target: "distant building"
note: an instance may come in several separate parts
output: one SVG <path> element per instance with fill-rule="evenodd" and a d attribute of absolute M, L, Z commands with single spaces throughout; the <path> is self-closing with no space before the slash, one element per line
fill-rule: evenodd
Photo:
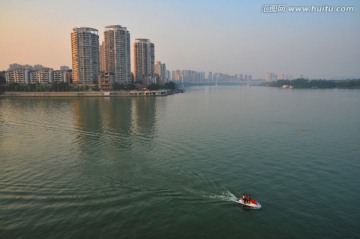
<path fill-rule="evenodd" d="M 11 71 L 19 69 L 31 70 L 35 70 L 50 69 L 49 67 L 45 67 L 39 64 L 34 65 L 34 66 L 27 64 L 23 65 L 15 63 L 14 64 L 10 64 L 8 70 L 9 71 Z"/>
<path fill-rule="evenodd" d="M 162 82 L 166 82 L 169 78 L 167 76 L 166 64 L 165 63 L 161 63 L 161 61 L 157 61 L 154 67 L 154 73 L 158 75 L 159 76 L 159 80 Z"/>
<path fill-rule="evenodd" d="M 47 67 L 45 67 L 40 64 L 36 64 L 35 66 L 34 64 L 33 70 L 40 70 L 47 69 Z"/>
<path fill-rule="evenodd" d="M 292 74 L 282 73 L 278 73 L 278 74 L 270 72 L 267 72 L 265 80 L 268 81 L 286 80 L 292 80 L 293 78 Z"/>
<path fill-rule="evenodd" d="M 34 83 L 44 84 L 48 84 L 53 82 L 53 70 L 51 69 L 44 69 L 40 70 L 30 71 L 29 79 L 29 83 L 35 84 Z"/>
<path fill-rule="evenodd" d="M 101 90 L 110 91 L 113 83 L 114 83 L 114 78 L 115 78 L 113 73 L 111 73 L 105 72 L 107 73 L 102 72 L 101 74 L 100 72 L 98 79 L 98 83 L 99 87 Z"/>
<path fill-rule="evenodd" d="M 153 77 L 154 73 L 155 48 L 153 43 L 151 43 L 149 39 L 136 39 L 133 45 L 133 49 L 134 69 L 134 80 L 136 81 L 140 81 L 147 82 L 148 79 Z"/>
<path fill-rule="evenodd" d="M 5 74 L 6 83 L 30 84 L 34 84 L 36 83 L 43 84 L 48 84 L 53 82 L 54 71 L 50 68 L 45 68 L 38 70 L 31 70 L 22 68 L 14 70 L 8 71 Z"/>
<path fill-rule="evenodd" d="M 98 81 L 98 77 L 100 64 L 99 63 L 99 41 L 98 30 L 96 29 L 85 27 L 81 27 L 79 28 L 73 28 L 73 32 L 71 34 L 72 58 L 72 63 L 73 83 L 80 84 L 92 84 Z"/>
<path fill-rule="evenodd" d="M 60 66 L 60 70 L 62 71 L 66 71 L 70 70 L 69 66 Z"/>
<path fill-rule="evenodd" d="M 130 82 L 131 76 L 130 43 L 130 34 L 126 27 L 123 27 L 119 25 L 111 25 L 105 27 L 104 38 L 104 42 L 102 45 L 103 50 L 101 50 L 104 55 L 102 57 L 106 66 L 103 67 L 105 72 L 113 73 L 115 82 L 123 84 Z"/>
<path fill-rule="evenodd" d="M 266 75 L 265 80 L 268 81 L 277 81 L 278 77 L 277 79 L 277 74 L 271 72 L 267 72 Z"/>
<path fill-rule="evenodd" d="M 10 64 L 8 70 L 9 71 L 11 71 L 19 69 L 26 69 L 33 70 L 33 66 L 29 65 L 23 65 L 15 63 L 14 64 Z"/>
<path fill-rule="evenodd" d="M 8 70 L 5 74 L 5 78 L 7 83 L 30 84 L 46 84 L 58 82 L 70 82 L 71 78 L 71 70 L 66 66 L 61 66 L 60 69 L 69 69 L 67 70 L 55 70 L 55 71 L 51 68 L 45 67 L 40 65 L 30 66 L 32 65 L 27 65 L 11 64 L 9 68 L 15 70 Z"/>
<path fill-rule="evenodd" d="M 213 76 L 211 70 L 208 75 L 208 81 L 211 82 L 213 81 Z"/>
<path fill-rule="evenodd" d="M 172 80 L 177 81 L 181 81 L 181 83 L 201 83 L 205 82 L 205 72 L 200 72 L 189 70 L 174 70 L 172 73 Z"/>
<path fill-rule="evenodd" d="M 277 78 L 279 80 L 292 80 L 293 78 L 292 74 L 280 73 L 278 73 Z"/>
<path fill-rule="evenodd" d="M 53 73 L 53 83 L 58 83 L 62 82 L 66 83 L 70 83 L 71 77 L 71 71 L 69 70 L 54 70 Z"/>
<path fill-rule="evenodd" d="M 5 78 L 7 83 L 9 84 L 13 83 L 24 84 L 28 84 L 29 82 L 29 70 L 22 68 L 18 68 L 20 69 L 8 70 L 5 74 Z M 9 69 L 13 69 L 11 66 Z"/>
<path fill-rule="evenodd" d="M 251 81 L 253 77 L 249 74 L 235 74 L 233 75 L 216 72 L 209 72 L 207 80 L 205 77 L 205 72 L 201 72 L 188 70 L 175 70 L 173 71 L 172 72 L 172 80 L 175 81 L 181 81 L 181 83 L 204 83 L 209 82 L 218 83 L 222 83 L 226 82 L 231 83 L 237 82 L 245 80 L 247 81 Z"/>
<path fill-rule="evenodd" d="M 168 82 L 171 78 L 171 74 L 169 70 L 166 70 L 166 78 Z"/>

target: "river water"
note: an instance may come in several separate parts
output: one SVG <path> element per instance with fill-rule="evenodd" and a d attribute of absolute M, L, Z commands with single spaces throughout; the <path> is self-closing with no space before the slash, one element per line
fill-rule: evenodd
<path fill-rule="evenodd" d="M 360 231 L 360 90 L 288 90 L 260 87 L 216 86 L 188 88 L 184 94 L 153 98 L 0 98 L 0 238 L 260 238 L 359 238 Z M 264 206 L 259 210 L 244 209 L 234 201 L 245 191 Z"/>

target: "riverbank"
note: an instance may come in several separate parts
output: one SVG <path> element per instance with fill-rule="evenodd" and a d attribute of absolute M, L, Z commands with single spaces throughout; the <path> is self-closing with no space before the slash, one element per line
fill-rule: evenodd
<path fill-rule="evenodd" d="M 300 78 L 301 79 L 289 80 L 279 80 L 271 82 L 266 82 L 263 84 L 264 86 L 275 87 L 283 88 L 308 89 L 336 89 L 334 88 L 343 89 L 360 89 L 360 79 L 352 80 L 336 80 L 338 81 L 332 80 L 312 80 Z"/>
<path fill-rule="evenodd" d="M 113 91 L 109 92 L 97 91 L 93 91 L 71 92 L 73 91 L 67 92 L 4 92 L 0 94 L 0 97 L 137 97 L 166 96 L 172 94 L 172 92 L 167 90 L 148 90 L 144 91 Z"/>

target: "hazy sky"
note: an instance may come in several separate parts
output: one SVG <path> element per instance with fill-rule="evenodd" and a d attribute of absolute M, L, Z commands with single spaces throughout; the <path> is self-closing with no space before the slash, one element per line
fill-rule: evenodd
<path fill-rule="evenodd" d="M 126 0 L 0 0 L 0 70 L 6 70 L 11 63 L 28 64 L 40 64 L 58 69 L 62 65 L 71 66 L 71 47 L 70 34 L 73 27 L 90 27 L 99 29 L 100 42 L 103 38 L 104 26 L 117 24 L 127 27 L 131 35 L 131 43 L 137 38 L 149 38 L 155 45 L 155 59 L 166 63 L 169 70 L 182 69 L 219 72 L 232 74 L 241 73 L 252 74 L 254 78 L 265 78 L 266 72 L 279 72 L 290 73 L 296 76 L 303 75 L 311 78 L 360 77 L 360 1 L 287 1 L 273 0 L 269 1 L 239 0 Z M 327 12 L 317 13 L 292 13 L 287 10 L 283 13 L 263 13 L 261 7 L 267 4 L 280 4 L 287 2 L 286 6 L 354 6 L 354 13 L 331 13 Z"/>

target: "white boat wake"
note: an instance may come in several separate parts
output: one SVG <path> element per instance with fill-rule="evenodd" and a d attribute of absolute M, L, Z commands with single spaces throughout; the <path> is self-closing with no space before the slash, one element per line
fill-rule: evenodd
<path fill-rule="evenodd" d="M 236 202 L 238 201 L 238 198 L 233 194 L 229 191 L 227 190 L 223 192 L 219 193 L 213 193 L 204 191 L 200 191 L 187 188 L 186 190 L 194 194 L 203 197 L 201 198 L 205 198 L 219 201 Z"/>

